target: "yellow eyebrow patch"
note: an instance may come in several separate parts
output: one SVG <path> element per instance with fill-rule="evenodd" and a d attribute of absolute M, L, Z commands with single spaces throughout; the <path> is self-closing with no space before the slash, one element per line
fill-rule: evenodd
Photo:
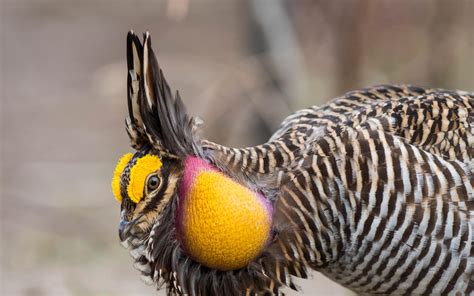
<path fill-rule="evenodd" d="M 127 189 L 128 196 L 133 202 L 138 203 L 143 197 L 146 179 L 149 174 L 157 171 L 162 167 L 162 163 L 159 157 L 154 155 L 145 155 L 137 160 L 136 164 L 131 168 L 130 175 L 130 180 Z"/>
<path fill-rule="evenodd" d="M 114 171 L 113 177 L 111 185 L 112 185 L 112 189 L 115 199 L 119 202 L 121 202 L 122 198 L 120 190 L 120 185 L 121 175 L 127 164 L 133 156 L 131 153 L 127 153 L 121 157 Z"/>

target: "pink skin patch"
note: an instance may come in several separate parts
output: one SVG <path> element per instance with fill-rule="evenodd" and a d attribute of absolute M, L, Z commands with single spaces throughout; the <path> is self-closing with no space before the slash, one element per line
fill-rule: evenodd
<path fill-rule="evenodd" d="M 185 205 L 186 198 L 188 193 L 193 185 L 195 179 L 201 171 L 219 171 L 207 162 L 197 157 L 192 156 L 186 158 L 184 165 L 185 168 L 181 182 L 178 189 L 178 206 L 175 213 L 176 221 L 177 238 L 181 241 L 184 249 L 185 245 L 183 242 L 183 218 Z"/>
<path fill-rule="evenodd" d="M 190 189 L 195 179 L 200 172 L 205 171 L 213 171 L 217 172 L 219 171 L 210 164 L 203 160 L 197 157 L 187 157 L 184 164 L 185 168 L 178 194 L 181 200 L 186 196 Z"/>
<path fill-rule="evenodd" d="M 182 242 L 183 234 L 182 236 L 183 222 L 183 218 L 185 205 L 188 193 L 191 189 L 196 178 L 201 172 L 206 171 L 221 172 L 216 168 L 204 160 L 197 157 L 191 156 L 186 158 L 184 165 L 185 167 L 181 183 L 178 189 L 178 194 L 179 200 L 175 215 L 176 219 L 176 226 L 178 239 Z M 270 220 L 270 226 L 272 222 L 272 218 L 273 206 L 262 194 L 257 192 L 256 194 L 261 202 L 264 206 L 269 214 Z M 271 235 L 269 235 L 269 242 L 271 239 Z M 185 248 L 184 244 L 181 245 Z"/>

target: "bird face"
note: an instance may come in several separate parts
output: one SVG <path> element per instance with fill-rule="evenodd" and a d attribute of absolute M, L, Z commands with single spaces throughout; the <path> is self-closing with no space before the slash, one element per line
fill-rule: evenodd
<path fill-rule="evenodd" d="M 149 232 L 154 224 L 158 223 L 164 208 L 172 202 L 172 198 L 176 196 L 177 186 L 182 174 L 182 165 L 179 159 L 160 156 L 156 153 L 145 150 L 137 152 L 133 155 L 130 153 L 124 155 L 119 161 L 115 170 L 112 182 L 112 187 L 116 200 L 121 203 L 121 219 L 119 225 L 119 236 L 122 242 L 125 242 L 130 236 L 141 237 Z"/>

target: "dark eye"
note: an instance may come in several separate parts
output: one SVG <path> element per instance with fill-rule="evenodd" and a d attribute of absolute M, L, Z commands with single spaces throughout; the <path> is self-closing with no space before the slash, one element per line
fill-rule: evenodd
<path fill-rule="evenodd" d="M 152 191 L 159 187 L 161 182 L 160 178 L 158 176 L 154 175 L 149 177 L 147 183 L 148 191 Z"/>

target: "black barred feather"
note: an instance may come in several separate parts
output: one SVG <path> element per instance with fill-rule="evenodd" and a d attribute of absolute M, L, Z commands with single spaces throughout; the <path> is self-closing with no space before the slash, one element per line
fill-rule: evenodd
<path fill-rule="evenodd" d="M 407 86 L 384 85 L 350 92 L 322 106 L 303 109 L 288 117 L 269 141 L 259 146 L 246 148 L 230 148 L 196 138 L 196 121 L 188 115 L 178 93 L 173 96 L 153 53 L 149 34 L 145 33 L 143 49 L 135 34 L 128 35 L 129 117 L 127 128 L 133 147 L 141 149 L 147 145 L 177 162 L 189 155 L 199 155 L 237 181 L 252 189 L 263 193 L 273 204 L 272 239 L 266 249 L 243 269 L 228 271 L 212 270 L 198 263 L 186 254 L 178 242 L 174 220 L 179 197 L 174 190 L 153 219 L 148 228 L 134 227 L 140 223 L 140 216 L 129 223 L 123 242 L 129 249 L 138 270 L 159 288 L 165 284 L 168 295 L 224 295 L 266 295 L 282 295 L 283 286 L 299 291 L 294 278 L 307 278 L 311 270 L 317 270 L 333 280 L 360 294 L 452 294 L 469 295 L 474 293 L 474 164 L 474 134 L 473 93 Z M 180 178 L 176 177 L 165 185 L 176 188 Z"/>
<path fill-rule="evenodd" d="M 214 151 L 214 158 L 228 163 L 258 181 L 260 175 L 267 183 L 269 174 L 279 176 L 275 181 L 280 192 L 276 205 L 277 215 L 274 220 L 289 223 L 291 238 L 280 239 L 280 250 L 290 258 L 289 267 L 301 266 L 316 269 L 337 282 L 361 294 L 422 294 L 426 293 L 441 294 L 460 292 L 466 295 L 471 293 L 474 285 L 471 279 L 474 274 L 474 239 L 470 234 L 474 229 L 473 157 L 474 147 L 474 94 L 465 92 L 418 88 L 410 86 L 379 86 L 349 93 L 323 106 L 302 110 L 287 118 L 269 142 L 257 147 L 233 149 L 205 141 L 205 150 Z M 261 164 L 266 162 L 273 164 L 266 167 Z M 300 276 L 299 271 L 290 274 Z"/>
<path fill-rule="evenodd" d="M 128 94 L 129 120 L 127 120 L 127 129 L 134 148 L 139 149 L 147 142 L 160 151 L 179 157 L 183 157 L 187 155 L 199 155 L 200 149 L 195 134 L 195 119 L 187 115 L 186 109 L 177 91 L 174 97 L 157 61 L 151 46 L 151 39 L 149 33 L 144 34 L 143 46 L 134 32 L 130 32 L 127 39 L 127 52 L 129 73 L 128 78 Z"/>
<path fill-rule="evenodd" d="M 141 118 L 140 109 L 139 90 L 142 73 L 140 56 L 141 58 L 143 50 L 140 40 L 132 31 L 128 33 L 127 40 L 127 66 L 128 70 L 127 77 L 127 99 L 129 115 L 126 119 L 126 129 L 131 141 L 132 147 L 138 150 L 142 148 L 148 141 L 145 134 L 143 122 Z"/>

